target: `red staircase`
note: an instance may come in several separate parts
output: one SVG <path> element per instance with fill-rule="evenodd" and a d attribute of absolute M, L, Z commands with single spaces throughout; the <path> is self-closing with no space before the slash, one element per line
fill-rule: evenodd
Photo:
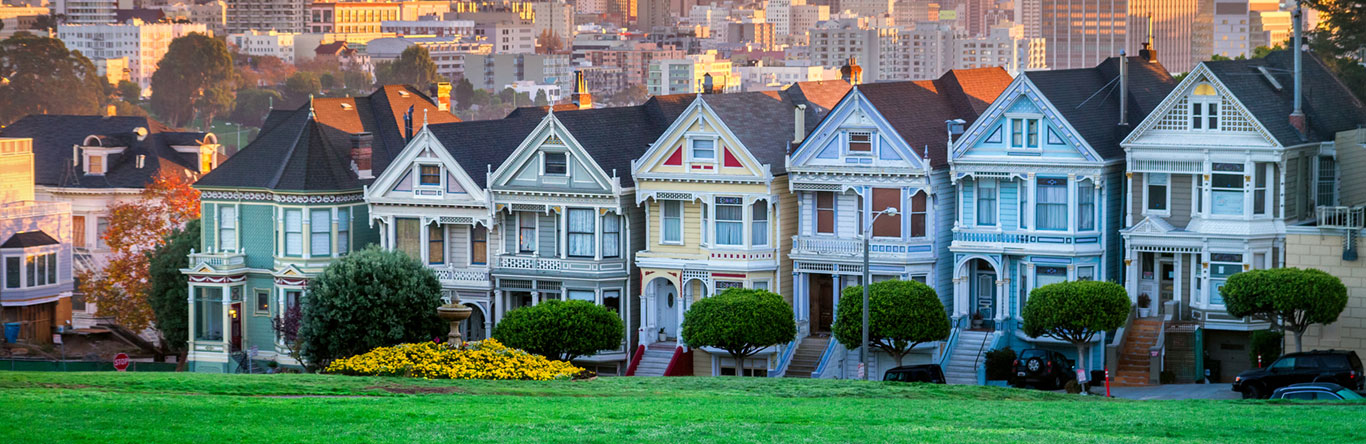
<path fill-rule="evenodd" d="M 1121 386 L 1144 386 L 1149 385 L 1150 365 L 1150 349 L 1156 344 L 1162 324 L 1162 318 L 1147 318 L 1145 319 L 1135 319 L 1131 324 L 1125 336 L 1125 341 L 1120 351 L 1118 367 L 1114 380 L 1114 385 Z"/>

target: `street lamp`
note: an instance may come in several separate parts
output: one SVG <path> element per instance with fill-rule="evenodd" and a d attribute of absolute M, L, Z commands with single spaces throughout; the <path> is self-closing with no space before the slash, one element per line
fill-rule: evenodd
<path fill-rule="evenodd" d="M 868 362 L 869 355 L 868 350 L 870 333 L 869 322 L 870 266 L 870 250 L 869 243 L 872 227 L 878 217 L 885 215 L 896 216 L 898 212 L 897 208 L 888 207 L 872 215 L 873 216 L 863 228 L 862 238 L 863 244 L 863 270 L 862 285 L 863 289 L 862 312 L 862 344 L 860 348 L 860 361 L 865 380 L 871 380 Z"/>

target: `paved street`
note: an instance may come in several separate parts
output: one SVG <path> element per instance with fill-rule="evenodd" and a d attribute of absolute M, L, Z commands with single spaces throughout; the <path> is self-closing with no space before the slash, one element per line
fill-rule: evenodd
<path fill-rule="evenodd" d="M 1232 399 L 1241 399 L 1241 394 L 1231 391 L 1231 385 L 1227 383 L 1218 383 L 1214 384 L 1172 384 L 1142 387 L 1112 387 L 1111 394 L 1117 398 L 1144 400 L 1166 400 L 1207 399 L 1223 400 Z M 1104 386 L 1093 388 L 1093 392 L 1103 393 Z"/>

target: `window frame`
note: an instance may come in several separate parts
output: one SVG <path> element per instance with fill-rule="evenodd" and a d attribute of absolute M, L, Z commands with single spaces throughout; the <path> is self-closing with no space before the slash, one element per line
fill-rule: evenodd
<path fill-rule="evenodd" d="M 1143 209 L 1142 214 L 1147 215 L 1154 215 L 1166 217 L 1171 215 L 1172 183 L 1172 173 L 1143 173 Z M 1155 194 L 1152 192 L 1154 187 L 1163 187 L 1162 200 L 1162 204 L 1163 208 L 1152 208 L 1153 201 L 1152 196 Z M 1164 182 L 1160 184 L 1153 183 L 1152 179 L 1156 176 L 1161 176 L 1165 177 Z"/>
<path fill-rule="evenodd" d="M 541 156 L 541 173 L 546 176 L 567 177 L 569 174 L 569 156 L 567 151 L 542 151 Z M 562 159 L 562 162 L 558 162 L 558 172 L 551 172 L 552 166 L 551 157 L 556 156 Z"/>
<path fill-rule="evenodd" d="M 1211 207 L 1208 214 L 1212 216 L 1240 218 L 1246 216 L 1248 212 L 1247 196 L 1248 184 L 1245 165 L 1241 163 L 1235 163 L 1211 162 L 1210 178 L 1208 186 Z M 1219 212 L 1215 196 L 1220 193 L 1234 193 L 1235 189 L 1238 196 L 1238 212 Z M 1226 180 L 1231 177 L 1238 183 L 1238 187 L 1216 187 L 1216 181 L 1221 177 Z M 1226 165 L 1221 169 L 1216 169 L 1215 165 Z"/>
<path fill-rule="evenodd" d="M 1219 94 L 1209 95 L 1198 95 L 1192 94 L 1188 100 L 1188 115 L 1187 126 L 1190 131 L 1205 132 L 1216 132 L 1221 131 L 1221 100 Z M 1208 85 L 1206 82 L 1199 85 Z M 1200 112 L 1203 107 L 1205 112 Z"/>
<path fill-rule="evenodd" d="M 750 204 L 749 209 L 750 245 L 757 247 L 769 245 L 770 231 L 770 212 L 768 206 L 768 201 L 760 199 L 755 201 Z M 758 240 L 762 234 L 762 241 Z M 760 219 L 760 213 L 762 213 L 762 219 Z"/>
<path fill-rule="evenodd" d="M 426 246 L 427 258 L 426 263 L 430 265 L 445 265 L 447 257 L 446 244 L 446 230 L 444 225 L 438 224 L 428 224 L 426 228 L 427 234 Z M 433 252 L 437 253 L 437 257 L 433 257 Z"/>
<path fill-rule="evenodd" d="M 416 174 L 414 186 L 417 187 L 422 187 L 441 188 L 443 180 L 441 168 L 440 164 L 420 163 L 416 165 Z M 437 181 L 434 183 L 429 183 L 424 179 L 434 174 Z M 427 172 L 428 167 L 435 169 L 435 173 L 431 174 Z"/>
<path fill-rule="evenodd" d="M 1000 202 L 1000 184 L 998 180 L 994 178 L 978 178 L 973 181 L 974 190 L 974 225 L 981 227 L 997 227 L 1000 223 L 999 210 Z M 990 209 L 991 223 L 983 223 L 983 200 L 990 200 Z M 992 197 L 989 199 L 983 199 L 983 189 L 991 189 Z M 988 183 L 992 186 L 983 186 Z"/>
<path fill-rule="evenodd" d="M 713 164 L 718 163 L 719 160 L 717 144 L 718 141 L 716 137 L 709 137 L 689 136 L 686 140 L 688 159 L 689 163 L 704 163 Z M 711 152 L 711 157 L 699 157 L 696 155 L 698 147 L 695 145 L 700 141 L 705 141 L 711 143 L 711 147 L 703 149 Z"/>
<path fill-rule="evenodd" d="M 743 201 L 743 197 L 723 196 L 715 197 L 713 208 L 719 210 L 723 207 L 728 209 L 735 208 L 739 219 L 721 219 L 720 215 L 720 211 L 717 211 L 711 222 L 715 224 L 713 242 L 716 246 L 733 247 L 745 247 L 745 206 Z M 734 243 L 722 243 L 720 237 L 722 224 L 727 224 L 727 228 L 732 225 L 738 225 L 739 240 Z M 739 199 L 738 204 L 731 200 L 726 203 L 721 203 L 721 199 Z"/>
<path fill-rule="evenodd" d="M 336 220 L 337 226 L 335 234 L 336 243 L 335 254 L 339 256 L 349 253 L 351 245 L 350 241 L 351 225 L 351 207 L 341 207 L 336 209 Z"/>
<path fill-rule="evenodd" d="M 533 212 L 519 211 L 517 214 L 517 253 L 522 254 L 534 254 L 538 251 L 539 243 L 538 235 L 539 227 L 539 214 Z M 530 216 L 531 226 L 525 226 L 524 221 L 529 218 L 526 216 Z M 529 231 L 530 243 L 523 242 L 528 235 L 527 229 Z M 530 248 L 526 248 L 529 244 Z"/>
<path fill-rule="evenodd" d="M 1076 180 L 1075 190 L 1076 212 L 1073 218 L 1076 222 L 1076 231 L 1096 231 L 1099 225 L 1098 200 L 1099 191 L 1096 187 L 1095 183 L 1091 178 L 1082 179 Z M 1084 226 L 1082 216 L 1090 214 L 1090 226 Z M 1086 198 L 1089 198 L 1089 212 L 1082 207 L 1088 205 Z"/>
<path fill-rule="evenodd" d="M 270 316 L 270 308 L 271 290 L 266 288 L 256 288 L 253 292 L 255 299 L 253 302 L 253 316 Z M 261 305 L 262 297 L 264 297 L 265 305 L 264 310 Z"/>
<path fill-rule="evenodd" d="M 680 245 L 684 244 L 683 233 L 684 212 L 683 203 L 685 202 L 678 200 L 660 200 L 661 231 L 660 244 L 669 245 Z M 671 206 L 677 209 L 677 214 L 673 216 L 669 215 Z M 676 221 L 674 229 L 670 230 L 669 220 Z"/>
<path fill-rule="evenodd" d="M 303 242 L 303 208 L 283 208 L 282 211 L 282 256 L 287 257 L 303 257 L 304 253 Z M 291 230 L 290 220 L 291 214 L 298 216 L 297 230 Z M 297 236 L 293 245 L 296 249 L 291 249 L 291 241 L 292 235 Z"/>
<path fill-rule="evenodd" d="M 603 236 L 599 240 L 602 258 L 620 258 L 622 249 L 621 242 L 622 215 L 610 212 L 599 217 L 600 231 Z M 609 231 L 608 226 L 608 221 L 612 221 L 616 227 Z M 612 254 L 608 254 L 610 245 Z M 610 242 L 607 240 L 610 238 L 615 239 Z"/>
<path fill-rule="evenodd" d="M 487 248 L 488 236 L 488 231 L 486 227 L 477 225 L 473 225 L 469 228 L 470 234 L 470 243 L 469 264 L 472 266 L 488 266 L 488 252 Z M 483 261 L 476 261 L 476 252 L 482 253 Z"/>
<path fill-rule="evenodd" d="M 217 209 L 218 239 L 218 251 L 231 251 L 236 252 L 239 248 L 236 234 L 238 218 L 237 209 L 237 205 L 220 204 Z M 226 240 L 231 239 L 232 246 L 228 248 Z"/>
<path fill-rule="evenodd" d="M 813 209 L 814 213 L 813 228 L 813 233 L 819 235 L 838 235 L 838 227 L 837 212 L 839 198 L 838 193 L 831 191 L 815 191 L 813 197 L 814 202 Z M 823 231 L 821 227 L 822 215 L 823 211 L 829 213 L 829 222 L 828 231 Z M 829 207 L 822 207 L 822 196 L 829 196 Z M 863 212 L 862 207 L 858 211 Z"/>
<path fill-rule="evenodd" d="M 1034 210 L 1034 230 L 1043 231 L 1069 231 L 1070 221 L 1073 215 L 1071 213 L 1071 205 L 1067 196 L 1071 180 L 1067 178 L 1049 177 L 1041 177 L 1035 179 L 1034 190 L 1035 195 Z M 1064 209 L 1065 213 L 1062 218 L 1063 224 L 1061 227 L 1047 227 L 1046 229 L 1038 218 L 1046 213 L 1042 210 L 1044 206 L 1058 206 Z M 1039 194 L 1046 187 L 1061 187 L 1064 191 L 1064 195 L 1063 202 L 1049 202 L 1045 203 Z M 1062 184 L 1042 184 L 1039 182 L 1046 180 L 1061 180 Z"/>
<path fill-rule="evenodd" d="M 330 208 L 325 209 L 321 208 L 310 208 L 308 212 L 309 229 L 308 232 L 309 236 L 308 257 L 328 257 L 332 256 L 332 224 L 333 214 Z M 320 231 L 317 223 L 318 214 L 321 214 L 324 222 Z M 317 242 L 320 238 L 324 242 Z"/>
<path fill-rule="evenodd" d="M 596 236 L 597 224 L 597 213 L 596 209 L 590 208 L 567 208 L 565 216 L 567 219 L 565 224 L 566 240 L 566 256 L 574 258 L 594 258 L 597 254 L 597 245 L 598 240 Z M 586 219 L 590 222 L 590 226 L 587 231 L 574 231 L 574 215 L 577 214 L 581 215 L 585 212 L 589 213 Z M 582 251 L 577 254 L 573 251 L 574 240 L 576 236 L 580 238 L 587 236 L 588 240 L 586 244 L 589 251 L 584 255 Z"/>
<path fill-rule="evenodd" d="M 1041 138 L 1043 122 L 1042 114 L 1006 114 L 1006 123 L 1009 137 L 1006 141 L 1006 145 L 1009 150 L 1036 151 L 1042 150 Z"/>
<path fill-rule="evenodd" d="M 875 143 L 876 137 L 876 132 L 870 129 L 858 129 L 856 130 L 850 130 L 845 132 L 845 142 L 844 146 L 846 156 L 857 156 L 861 157 L 868 156 L 872 156 L 876 149 Z M 864 141 L 860 142 L 853 141 L 856 135 L 868 138 Z M 866 145 L 866 149 L 854 149 L 856 143 Z"/>

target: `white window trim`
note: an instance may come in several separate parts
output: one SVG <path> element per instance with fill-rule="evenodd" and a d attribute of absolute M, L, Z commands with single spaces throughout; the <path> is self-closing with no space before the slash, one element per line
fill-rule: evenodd
<path fill-rule="evenodd" d="M 1196 95 L 1192 93 L 1188 97 L 1187 119 L 1186 124 L 1188 131 L 1204 133 L 1213 132 L 1219 132 L 1223 130 L 1222 109 L 1222 100 L 1220 95 L 1218 95 L 1216 89 L 1216 94 L 1212 96 Z M 1214 116 L 1217 128 L 1213 129 L 1208 129 L 1208 114 L 1201 114 L 1200 118 L 1204 119 L 1201 128 L 1195 128 L 1192 123 L 1195 118 L 1195 105 L 1204 105 L 1204 110 L 1207 111 L 1211 108 L 1205 104 L 1214 104 L 1216 113 Z M 1208 84 L 1207 82 L 1197 83 L 1197 87 L 1202 84 Z M 1209 86 L 1214 87 L 1210 83 Z"/>
<path fill-rule="evenodd" d="M 974 191 L 973 205 L 974 217 L 974 227 L 1001 228 L 1001 198 L 1001 181 L 995 178 L 980 178 L 973 181 Z M 980 186 L 983 182 L 989 180 L 995 182 L 995 201 L 994 218 L 995 220 L 993 224 L 982 224 L 980 221 L 980 214 L 978 214 L 978 202 L 980 198 Z"/>
<path fill-rule="evenodd" d="M 514 214 L 516 214 L 516 229 L 514 239 L 514 254 L 521 255 L 526 254 L 539 255 L 539 213 L 524 211 L 519 211 Z M 533 248 L 530 252 L 521 250 L 521 238 L 522 218 L 527 215 L 533 216 L 532 232 Z"/>
<path fill-rule="evenodd" d="M 426 162 L 418 162 L 413 164 L 413 179 L 412 186 L 413 190 L 412 197 L 417 198 L 434 199 L 438 199 L 443 196 L 446 185 L 446 174 L 444 166 L 440 163 Z M 422 184 L 422 173 L 421 171 L 423 166 L 435 166 L 438 170 L 438 183 L 435 185 L 426 185 Z M 417 193 L 418 189 L 427 190 L 435 190 L 439 192 L 433 195 Z"/>
<path fill-rule="evenodd" d="M 1007 113 L 1003 116 L 1005 120 L 1003 141 L 1008 151 L 1025 152 L 1041 152 L 1044 144 L 1044 137 L 1045 133 L 1043 115 L 1038 113 Z M 1015 146 L 1013 142 L 1013 127 L 1015 119 L 1036 120 L 1037 142 L 1037 146 L 1033 147 L 1028 147 L 1028 133 L 1022 131 L 1022 146 Z"/>
<path fill-rule="evenodd" d="M 737 222 L 741 224 L 741 239 L 739 244 L 727 244 L 713 243 L 712 246 L 731 249 L 744 248 L 751 243 L 750 235 L 749 231 L 750 227 L 751 216 L 747 211 L 750 206 L 744 203 L 745 199 L 743 196 L 713 196 L 711 204 L 707 208 L 712 226 L 710 232 L 715 239 L 715 233 L 719 232 L 718 225 L 721 223 L 715 215 L 715 211 L 716 207 L 722 205 L 716 203 L 716 199 L 721 198 L 737 198 L 741 199 L 741 203 L 737 205 L 729 204 L 725 204 L 725 206 L 739 206 L 741 209 L 741 219 Z M 736 221 L 727 220 L 726 223 L 735 223 Z"/>
<path fill-rule="evenodd" d="M 233 208 L 233 222 L 232 234 L 234 245 L 233 252 L 241 251 L 240 237 L 241 227 L 240 206 L 235 204 L 219 204 L 215 210 L 217 218 L 216 221 L 217 229 L 215 230 L 217 239 L 216 250 L 221 251 L 226 251 L 223 247 L 223 220 L 222 216 L 223 212 L 223 208 Z"/>
<path fill-rule="evenodd" d="M 722 163 L 722 150 L 719 141 L 719 136 L 712 134 L 685 134 L 685 140 L 684 147 L 685 161 L 689 166 L 689 171 L 694 172 L 690 167 L 692 164 L 715 166 L 709 172 L 716 172 Z M 693 155 L 693 142 L 697 140 L 709 140 L 713 142 L 713 155 L 711 159 L 701 158 L 695 158 Z"/>
<path fill-rule="evenodd" d="M 1254 185 L 1246 179 L 1255 174 L 1255 166 L 1252 172 L 1248 171 L 1250 164 L 1241 160 L 1221 161 L 1211 159 L 1206 164 L 1206 169 L 1209 179 L 1205 181 L 1205 185 L 1201 191 L 1204 198 L 1202 205 L 1208 205 L 1209 210 L 1203 213 L 1205 217 L 1211 219 L 1236 220 L 1250 220 L 1253 215 L 1252 207 L 1254 198 L 1253 193 Z M 1240 176 L 1242 199 L 1242 212 L 1237 214 L 1219 214 L 1214 212 L 1214 204 L 1213 199 L 1214 191 L 1213 180 L 1215 175 L 1235 175 Z M 1243 171 L 1215 171 L 1212 165 L 1216 163 L 1239 164 L 1243 165 Z"/>
<path fill-rule="evenodd" d="M 664 245 L 684 245 L 685 217 L 685 210 L 684 201 L 672 200 L 660 200 L 660 209 L 659 213 L 660 221 L 660 233 L 659 244 Z M 676 202 L 679 206 L 679 226 L 678 241 L 673 241 L 667 240 L 668 235 L 666 226 L 667 212 L 664 206 L 670 202 Z"/>
<path fill-rule="evenodd" d="M 544 150 L 539 153 L 539 174 L 546 177 L 562 177 L 566 178 L 570 176 L 570 153 L 566 150 L 562 151 L 558 150 Z M 547 154 L 551 154 L 549 153 L 562 154 L 565 156 L 565 172 L 562 174 L 553 174 L 547 173 Z"/>
<path fill-rule="evenodd" d="M 1142 209 L 1141 215 L 1152 215 L 1164 217 L 1170 217 L 1172 205 L 1172 173 L 1142 173 L 1143 178 L 1142 183 L 1143 190 Z M 1166 195 L 1165 194 L 1166 210 L 1155 210 L 1149 208 L 1149 188 L 1150 190 L 1149 178 L 1154 174 L 1163 174 L 1167 176 L 1167 181 L 1165 185 Z"/>

